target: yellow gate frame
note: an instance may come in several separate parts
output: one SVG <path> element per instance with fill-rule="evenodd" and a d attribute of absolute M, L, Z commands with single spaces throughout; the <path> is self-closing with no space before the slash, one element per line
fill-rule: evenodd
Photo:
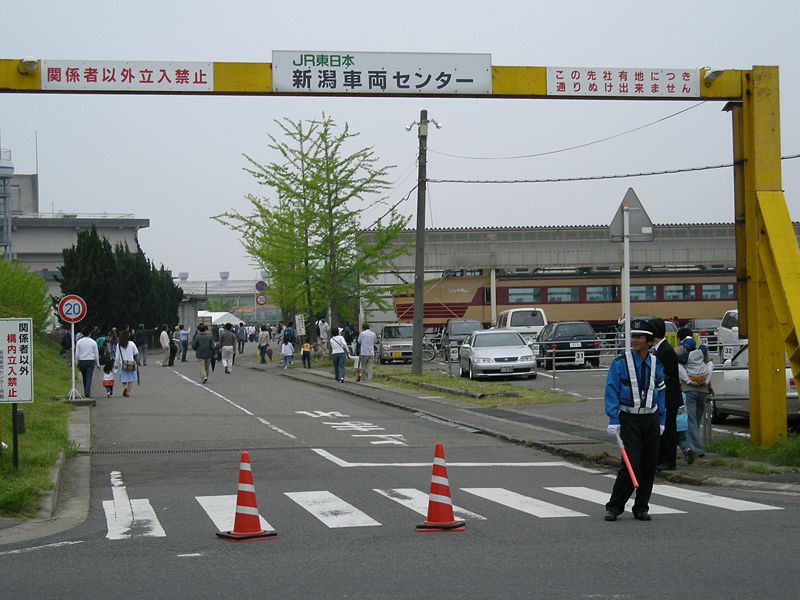
<path fill-rule="evenodd" d="M 757 445 L 769 444 L 786 435 L 785 368 L 784 350 L 788 354 L 795 377 L 800 376 L 800 254 L 781 185 L 780 134 L 778 66 L 755 66 L 750 70 L 725 70 L 706 79 L 707 70 L 700 72 L 701 99 L 727 101 L 733 124 L 734 186 L 737 285 L 740 335 L 748 337 L 751 369 L 750 386 L 750 428 L 752 442 Z M 233 95 L 298 95 L 272 92 L 272 63 L 215 63 L 212 94 Z M 547 68 L 526 66 L 492 66 L 492 98 L 556 98 L 547 94 Z M 35 71 L 17 59 L 0 59 L 0 93 L 64 93 L 41 90 L 40 77 L 27 74 Z M 126 92 L 70 91 L 65 93 L 124 93 Z M 177 95 L 182 92 L 158 92 Z M 577 99 L 596 99 L 587 97 L 573 97 Z M 423 93 L 416 96 L 433 97 Z"/>

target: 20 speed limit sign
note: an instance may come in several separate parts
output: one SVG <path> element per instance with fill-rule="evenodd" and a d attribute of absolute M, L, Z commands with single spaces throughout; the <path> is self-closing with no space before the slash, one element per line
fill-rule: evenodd
<path fill-rule="evenodd" d="M 64 322 L 71 323 L 76 323 L 85 318 L 87 311 L 87 306 L 85 301 L 80 296 L 74 295 L 65 295 L 60 301 L 58 305 L 58 310 L 59 316 Z"/>

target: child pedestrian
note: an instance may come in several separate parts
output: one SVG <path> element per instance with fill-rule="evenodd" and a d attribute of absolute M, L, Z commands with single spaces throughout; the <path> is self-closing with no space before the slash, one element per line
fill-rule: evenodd
<path fill-rule="evenodd" d="M 305 341 L 302 347 L 302 353 L 301 357 L 302 359 L 302 363 L 305 368 L 311 368 L 311 351 L 312 347 L 309 341 Z"/>
<path fill-rule="evenodd" d="M 114 360 L 106 360 L 103 369 L 103 378 L 102 385 L 106 391 L 107 397 L 111 397 L 113 394 L 114 380 L 115 376 L 114 365 Z"/>
<path fill-rule="evenodd" d="M 286 369 L 290 366 L 293 366 L 293 356 L 294 348 L 292 344 L 288 341 L 284 341 L 281 347 L 281 353 L 283 368 Z"/>

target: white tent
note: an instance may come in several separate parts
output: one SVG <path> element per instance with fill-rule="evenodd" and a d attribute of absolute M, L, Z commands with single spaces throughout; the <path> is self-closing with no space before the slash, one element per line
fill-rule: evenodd
<path fill-rule="evenodd" d="M 216 325 L 223 326 L 227 323 L 231 323 L 233 325 L 237 325 L 245 320 L 229 312 L 214 312 L 201 310 L 197 312 L 198 318 L 199 319 L 203 317 L 210 317 L 212 321 L 212 325 Z"/>

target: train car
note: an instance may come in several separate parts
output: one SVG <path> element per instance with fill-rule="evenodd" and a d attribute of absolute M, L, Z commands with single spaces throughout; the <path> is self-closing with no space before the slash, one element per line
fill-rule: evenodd
<path fill-rule="evenodd" d="M 510 273 L 499 269 L 495 280 L 496 314 L 508 309 L 525 306 L 535 306 L 544 310 L 549 321 L 587 320 L 599 331 L 613 329 L 621 317 L 620 272 L 603 272 L 580 269 L 563 272 Z M 666 270 L 631 271 L 631 314 L 659 316 L 666 319 L 677 317 L 680 322 L 700 318 L 719 318 L 728 310 L 737 306 L 735 276 L 732 270 Z M 440 327 L 448 319 L 477 319 L 489 327 L 492 321 L 490 279 L 488 273 L 482 270 L 449 270 L 439 279 L 426 281 L 424 299 L 424 327 Z M 398 321 L 409 322 L 413 319 L 413 288 L 406 285 L 397 287 L 392 295 Z"/>

